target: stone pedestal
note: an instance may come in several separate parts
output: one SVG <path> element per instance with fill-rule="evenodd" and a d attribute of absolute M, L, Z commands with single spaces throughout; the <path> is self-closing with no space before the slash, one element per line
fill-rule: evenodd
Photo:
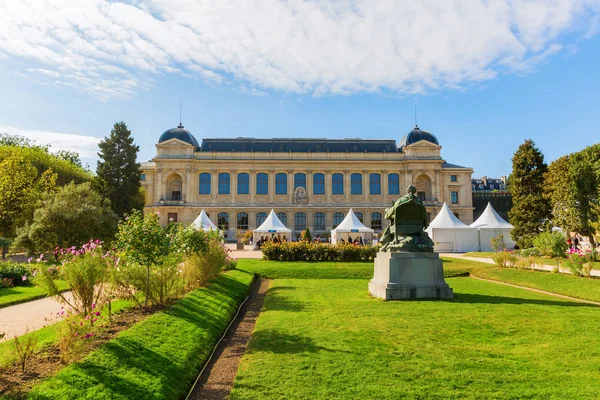
<path fill-rule="evenodd" d="M 375 297 L 390 300 L 435 299 L 442 299 L 446 300 L 453 299 L 453 292 L 444 279 L 442 262 L 438 253 L 432 252 L 379 252 L 375 258 L 373 279 L 369 283 L 369 293 Z"/>

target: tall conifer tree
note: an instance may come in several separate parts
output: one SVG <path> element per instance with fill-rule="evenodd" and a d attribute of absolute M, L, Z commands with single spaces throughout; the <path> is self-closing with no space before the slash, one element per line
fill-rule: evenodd
<path fill-rule="evenodd" d="M 100 152 L 98 154 L 100 158 L 97 165 L 98 186 L 101 193 L 110 200 L 113 211 L 120 217 L 134 209 L 142 209 L 144 202 L 140 190 L 140 164 L 135 160 L 140 147 L 133 143 L 131 132 L 123 121 L 115 124 L 109 136 L 99 143 Z"/>
<path fill-rule="evenodd" d="M 514 226 L 511 236 L 520 248 L 530 248 L 533 244 L 533 238 L 540 233 L 544 224 L 550 218 L 550 208 L 549 203 L 543 195 L 544 189 L 544 175 L 547 170 L 547 165 L 544 161 L 544 156 L 532 140 L 527 139 L 516 151 L 512 159 L 512 172 L 509 178 L 509 188 L 512 194 L 513 206 L 509 213 L 509 221 Z"/>

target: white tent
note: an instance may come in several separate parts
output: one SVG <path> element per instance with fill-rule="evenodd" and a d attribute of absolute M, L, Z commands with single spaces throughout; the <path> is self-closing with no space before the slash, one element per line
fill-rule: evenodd
<path fill-rule="evenodd" d="M 513 226 L 500 217 L 488 201 L 488 204 L 481 216 L 474 222 L 470 226 L 473 228 L 477 228 L 479 232 L 480 251 L 493 251 L 490 240 L 502 234 L 506 249 L 513 249 L 516 243 L 512 240 L 511 233 Z"/>
<path fill-rule="evenodd" d="M 212 230 L 219 231 L 219 230 L 216 225 L 212 222 L 206 213 L 204 209 L 203 208 L 201 212 L 199 215 L 196 219 L 192 224 L 196 229 L 201 230 L 208 231 Z"/>
<path fill-rule="evenodd" d="M 291 230 L 284 225 L 277 216 L 273 209 L 263 223 L 257 228 L 253 232 L 253 243 L 256 243 L 258 239 L 262 236 L 269 237 L 275 236 L 280 237 L 285 237 L 286 241 L 291 241 Z"/>
<path fill-rule="evenodd" d="M 367 227 L 361 223 L 351 208 L 344 219 L 336 228 L 331 231 L 331 243 L 336 243 L 342 239 L 347 242 L 349 237 L 355 239 L 359 236 L 362 237 L 364 244 L 371 240 L 374 232 L 374 230 Z"/>
<path fill-rule="evenodd" d="M 438 252 L 463 252 L 478 251 L 479 247 L 479 237 L 478 230 L 470 227 L 459 220 L 451 211 L 445 202 L 439 213 L 431 222 L 426 230 L 434 243 L 434 250 Z"/>

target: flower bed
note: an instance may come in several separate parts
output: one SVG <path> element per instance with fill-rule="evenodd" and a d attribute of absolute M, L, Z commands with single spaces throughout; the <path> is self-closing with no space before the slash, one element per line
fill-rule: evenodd
<path fill-rule="evenodd" d="M 279 243 L 267 242 L 262 245 L 261 249 L 265 260 L 282 261 L 373 261 L 378 251 L 378 246 L 358 246 L 347 243 L 330 244 L 303 242 L 287 242 Z"/>

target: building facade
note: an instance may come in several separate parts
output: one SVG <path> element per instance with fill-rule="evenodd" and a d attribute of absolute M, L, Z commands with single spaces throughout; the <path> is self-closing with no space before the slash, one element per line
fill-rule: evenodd
<path fill-rule="evenodd" d="M 489 202 L 498 214 L 507 221 L 509 220 L 508 214 L 513 205 L 512 200 L 512 195 L 507 188 L 507 180 L 505 175 L 498 178 L 489 178 L 484 176 L 481 178 L 475 178 L 471 179 L 472 193 L 473 198 L 472 202 L 474 210 L 473 215 L 474 220 L 480 217 Z"/>
<path fill-rule="evenodd" d="M 281 221 L 293 231 L 292 238 L 308 227 L 315 234 L 326 234 L 342 221 L 348 209 L 352 208 L 364 224 L 379 233 L 385 227 L 384 214 L 397 198 L 404 194 L 407 185 L 414 184 L 417 188 L 417 195 L 424 203 L 431 220 L 435 216 L 445 201 L 456 215 L 467 224 L 473 222 L 471 175 L 473 169 L 445 162 L 440 155 L 441 146 L 434 135 L 415 127 L 397 144 L 394 140 L 257 138 L 203 139 L 200 145 L 189 130 L 180 125 L 163 133 L 157 145 L 157 156 L 149 162 L 142 163 L 141 180 L 146 193 L 146 210 L 159 211 L 163 225 L 171 220 L 190 224 L 204 208 L 211 220 L 232 240 L 237 232 L 255 229 L 263 222 L 271 209 L 275 209 Z"/>

